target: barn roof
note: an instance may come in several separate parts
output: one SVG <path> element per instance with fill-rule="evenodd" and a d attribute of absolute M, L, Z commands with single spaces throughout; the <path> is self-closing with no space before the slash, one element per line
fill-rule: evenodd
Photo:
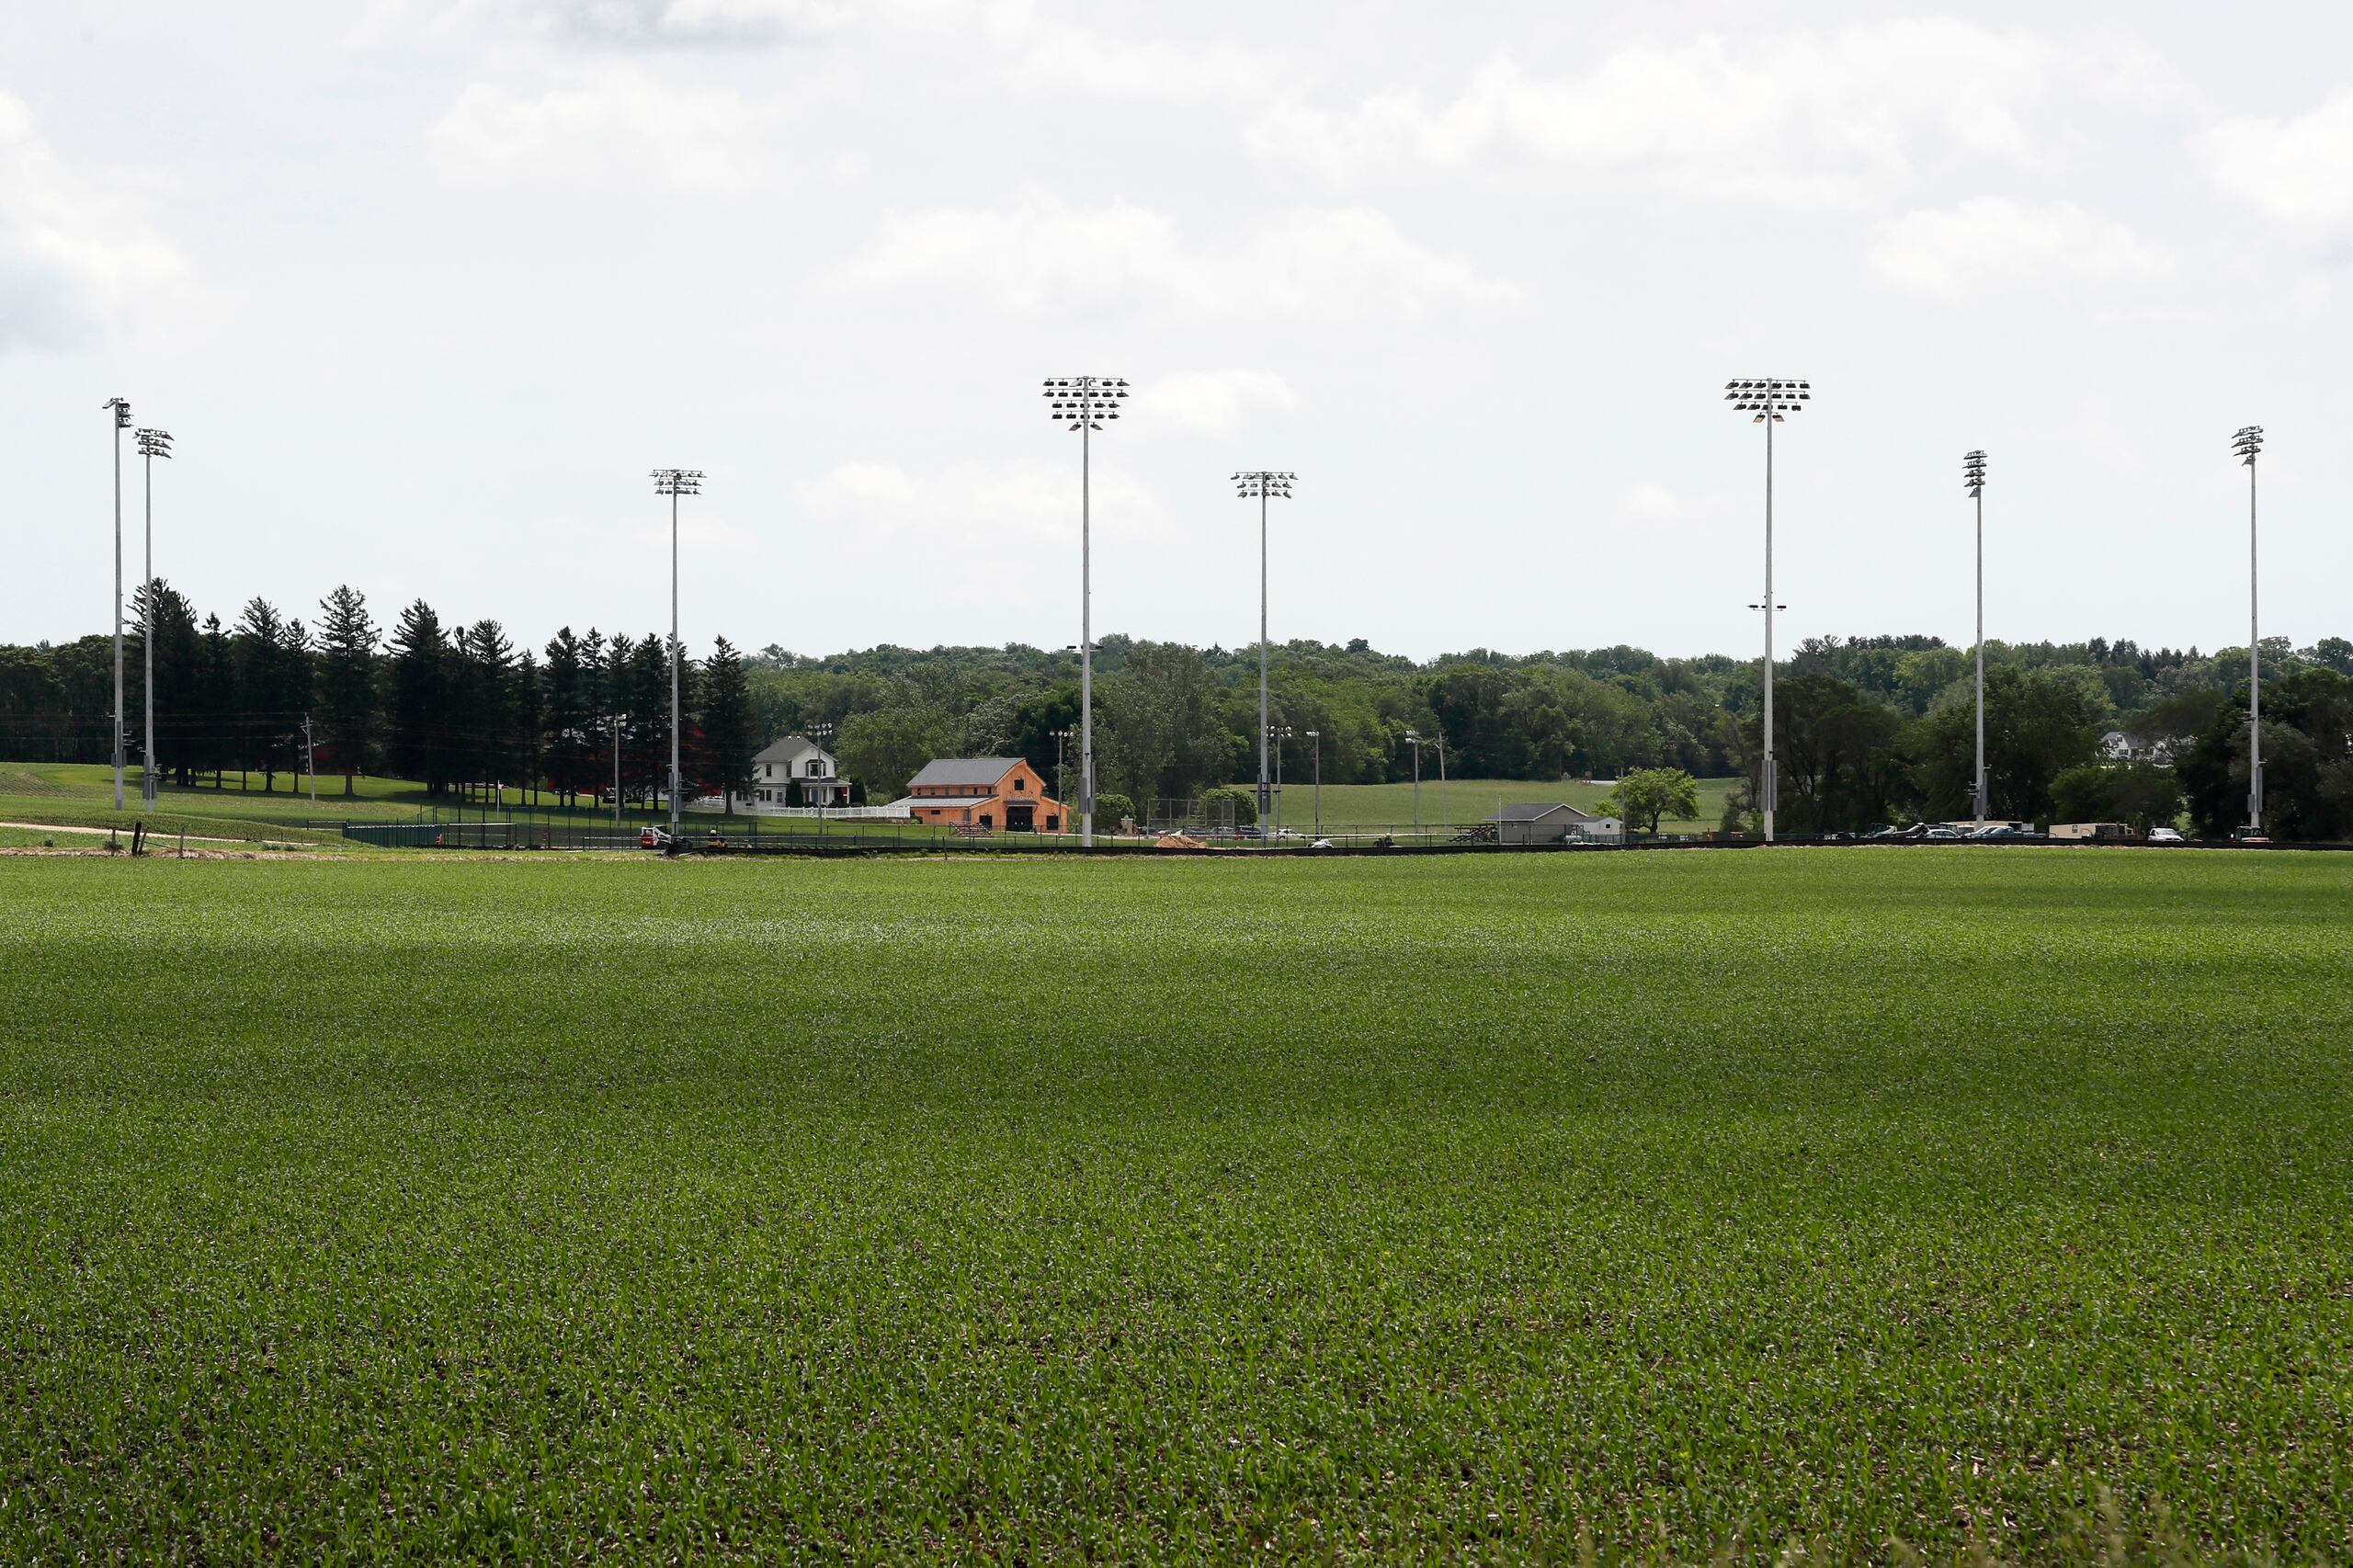
<path fill-rule="evenodd" d="M 1023 759 L 1017 757 L 966 757 L 962 758 L 936 758 L 927 763 L 909 782 L 909 790 L 925 787 L 953 786 L 993 788 L 1009 772 L 1020 765 Z"/>

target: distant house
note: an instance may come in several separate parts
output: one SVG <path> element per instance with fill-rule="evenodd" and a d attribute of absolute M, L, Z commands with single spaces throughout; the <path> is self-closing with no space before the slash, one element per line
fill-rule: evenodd
<path fill-rule="evenodd" d="M 917 822 L 988 831 L 1061 832 L 1065 813 L 1062 805 L 1046 795 L 1041 777 L 1021 757 L 934 758 L 909 782 L 907 794 L 892 806 L 908 812 Z"/>
<path fill-rule="evenodd" d="M 751 791 L 735 796 L 734 810 L 754 813 L 793 808 L 847 806 L 850 786 L 838 777 L 835 756 L 805 736 L 792 734 L 779 740 L 755 755 Z"/>
<path fill-rule="evenodd" d="M 1621 843 L 1624 830 L 1620 818 L 1593 815 L 1566 803 L 1529 803 L 1506 805 L 1485 820 L 1495 826 L 1499 844 L 1532 845 L 1574 842 Z"/>
<path fill-rule="evenodd" d="M 2144 761 L 2164 765 L 2172 762 L 2171 744 L 2166 739 L 2137 737 L 2120 730 L 2109 730 L 2101 736 L 2100 748 L 2103 758 L 2110 762 Z"/>

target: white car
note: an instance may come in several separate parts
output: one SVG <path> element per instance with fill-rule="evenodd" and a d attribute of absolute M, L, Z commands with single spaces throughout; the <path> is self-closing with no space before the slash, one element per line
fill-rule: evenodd
<path fill-rule="evenodd" d="M 2153 845 L 2163 844 L 2183 844 L 2187 842 L 2183 835 L 2175 828 L 2167 826 L 2156 826 L 2150 830 L 2147 842 Z"/>

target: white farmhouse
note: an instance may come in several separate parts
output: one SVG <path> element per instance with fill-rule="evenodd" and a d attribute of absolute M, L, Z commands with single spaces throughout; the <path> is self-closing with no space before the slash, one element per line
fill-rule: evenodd
<path fill-rule="evenodd" d="M 850 786 L 837 776 L 836 757 L 816 743 L 795 733 L 780 739 L 756 754 L 753 760 L 751 794 L 737 794 L 733 809 L 754 814 L 799 808 L 847 806 Z"/>

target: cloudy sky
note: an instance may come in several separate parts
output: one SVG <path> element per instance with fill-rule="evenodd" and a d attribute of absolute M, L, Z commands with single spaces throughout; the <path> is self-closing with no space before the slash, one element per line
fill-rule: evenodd
<path fill-rule="evenodd" d="M 1761 573 L 1761 434 L 1719 401 L 1733 376 L 1811 377 L 1817 401 L 1779 437 L 1779 584 L 1786 632 L 1971 631 L 1963 450 L 1991 451 L 1989 632 L 2223 646 L 2245 638 L 2245 477 L 2227 451 L 2237 426 L 2266 425 L 2266 630 L 2302 641 L 2353 631 L 2353 401 L 2340 380 L 2353 290 L 2353 10 L 1981 3 L 1960 12 L 1835 4 L 1070 6 L 1007 0 L 397 0 L 190 6 L 125 1 L 0 13 L 0 642 L 100 630 L 110 613 L 108 396 L 180 441 L 157 480 L 159 571 L 225 619 L 254 592 L 302 614 L 347 580 L 388 619 L 412 597 L 540 642 L 562 622 L 643 631 L 666 619 L 666 523 L 649 468 L 706 469 L 684 536 L 686 635 L 795 648 L 1076 640 L 1078 439 L 1048 422 L 1040 380 L 1086 370 L 1131 380 L 1132 413 L 1095 445 L 1097 628 L 1229 645 L 1255 636 L 1255 511 L 1224 481 L 1236 467 L 1296 470 L 1297 499 L 1276 505 L 1275 632 L 1433 653 L 1639 643 L 1669 653 L 1753 650 Z"/>

